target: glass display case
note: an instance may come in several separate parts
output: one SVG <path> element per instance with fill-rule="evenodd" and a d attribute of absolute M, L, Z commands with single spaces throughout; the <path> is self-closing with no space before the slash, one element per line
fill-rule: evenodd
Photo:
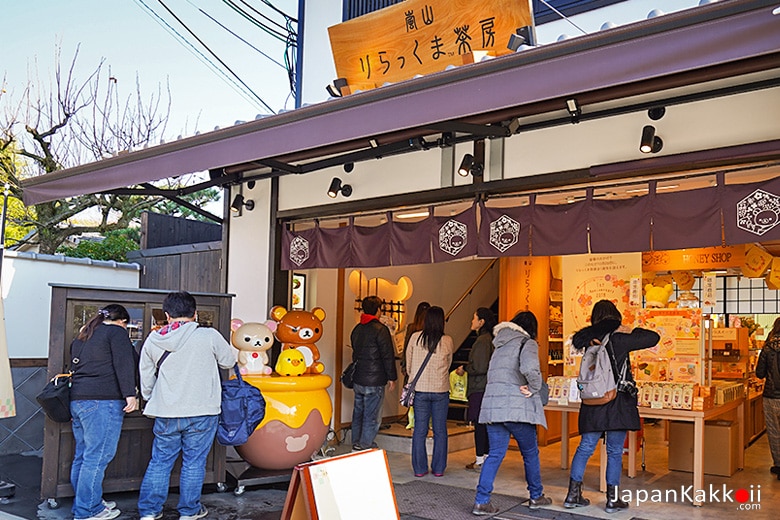
<path fill-rule="evenodd" d="M 165 315 L 162 309 L 162 302 L 169 291 L 138 289 L 117 289 L 51 284 L 52 290 L 49 340 L 48 377 L 67 370 L 70 357 L 70 345 L 81 327 L 94 316 L 100 308 L 110 303 L 119 303 L 126 307 L 131 317 L 127 332 L 138 353 L 148 333 L 165 324 Z M 138 490 L 151 454 L 153 421 L 137 411 L 126 415 L 116 455 L 106 471 L 103 487 L 106 493 Z M 57 498 L 74 496 L 69 477 L 74 449 L 71 423 L 56 423 L 46 418 L 44 430 L 44 445 L 41 498 L 48 499 L 50 507 L 57 507 Z M 230 336 L 231 295 L 211 293 L 192 293 L 198 303 L 198 321 L 201 326 L 215 327 L 227 340 Z M 215 443 L 207 461 L 205 483 L 223 484 L 225 477 L 225 448 Z M 170 480 L 173 486 L 178 483 L 179 461 Z"/>

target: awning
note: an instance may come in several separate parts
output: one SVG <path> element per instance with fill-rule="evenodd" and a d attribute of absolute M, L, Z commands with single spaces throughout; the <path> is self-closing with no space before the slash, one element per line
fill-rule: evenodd
<path fill-rule="evenodd" d="M 780 67 L 780 17 L 772 14 L 776 1 L 737 0 L 702 6 L 538 48 L 307 107 L 128 154 L 24 180 L 24 202 L 29 205 L 88 193 L 96 193 L 180 175 L 250 163 L 258 167 L 318 159 L 334 153 L 366 149 L 378 143 L 391 143 L 400 136 L 427 135 L 445 123 L 474 121 L 498 123 L 512 110 L 528 116 L 536 105 L 573 96 L 602 100 L 626 97 L 626 92 L 614 87 L 629 87 L 632 95 L 660 88 L 655 80 L 666 80 L 666 88 Z"/>

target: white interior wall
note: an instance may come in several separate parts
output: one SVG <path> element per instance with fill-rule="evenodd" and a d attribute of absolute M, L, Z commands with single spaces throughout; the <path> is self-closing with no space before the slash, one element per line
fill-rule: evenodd
<path fill-rule="evenodd" d="M 232 304 L 232 317 L 239 318 L 245 321 L 254 321 L 265 322 L 268 318 L 269 309 L 267 304 L 268 296 L 269 265 L 273 252 L 270 242 L 270 233 L 271 219 L 270 214 L 271 180 L 256 181 L 254 188 L 250 189 L 247 183 L 231 188 L 230 201 L 241 189 L 246 200 L 254 200 L 255 206 L 251 212 L 244 208 L 240 216 L 229 213 L 226 218 L 230 219 L 228 245 L 228 269 L 227 292 L 235 295 Z"/>
<path fill-rule="evenodd" d="M 38 259 L 7 250 L 3 258 L 2 281 L 2 296 L 4 300 L 5 320 L 9 358 L 48 358 L 51 297 L 51 284 L 79 285 L 114 288 L 138 288 L 140 271 L 135 264 L 126 264 L 122 267 L 111 267 L 109 262 L 97 262 L 92 265 L 88 259 L 66 259 L 62 256 L 42 255 Z"/>
<path fill-rule="evenodd" d="M 411 297 L 406 303 L 406 323 L 413 319 L 417 305 L 423 301 L 427 301 L 432 305 L 441 306 L 446 314 L 491 261 L 480 259 L 474 260 L 446 262 L 434 264 L 362 269 L 367 279 L 382 278 L 396 283 L 402 275 L 411 278 L 413 290 Z M 469 332 L 471 318 L 477 307 L 484 306 L 489 307 L 498 297 L 498 265 L 489 271 L 477 288 L 464 301 L 445 326 L 445 333 L 453 337 L 457 348 Z M 356 295 L 351 294 L 348 286 L 345 286 L 344 317 L 344 333 L 343 358 L 346 365 L 351 359 L 350 333 L 359 320 L 360 313 L 354 311 Z M 393 392 L 387 392 L 383 410 L 383 416 L 393 416 L 405 413 L 405 409 L 399 405 L 399 384 Z M 345 391 L 342 396 L 342 422 L 350 422 L 352 414 L 353 392 Z M 347 269 L 345 278 L 348 279 L 352 269 Z M 399 382 L 402 377 L 399 369 Z"/>

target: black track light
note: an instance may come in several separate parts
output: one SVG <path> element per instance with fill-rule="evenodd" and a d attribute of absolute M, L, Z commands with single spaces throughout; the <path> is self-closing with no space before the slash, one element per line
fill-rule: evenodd
<path fill-rule="evenodd" d="M 255 205 L 254 201 L 250 199 L 245 201 L 243 194 L 237 194 L 234 198 L 231 204 L 231 210 L 235 213 L 239 213 L 244 207 L 249 211 L 254 209 Z"/>
<path fill-rule="evenodd" d="M 657 153 L 663 148 L 663 142 L 661 138 L 655 135 L 655 127 L 646 124 L 643 129 L 639 148 L 642 153 Z"/>
<path fill-rule="evenodd" d="M 340 192 L 344 197 L 349 197 L 352 193 L 352 189 L 351 185 L 347 184 L 342 184 L 341 178 L 334 177 L 331 182 L 328 190 L 327 195 L 332 198 L 336 198 Z"/>

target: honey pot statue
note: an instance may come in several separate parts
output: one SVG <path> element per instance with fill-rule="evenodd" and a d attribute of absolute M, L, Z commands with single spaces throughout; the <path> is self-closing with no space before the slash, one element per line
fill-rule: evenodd
<path fill-rule="evenodd" d="M 319 351 L 315 343 L 321 338 L 325 313 L 320 307 L 309 311 L 287 311 L 284 307 L 276 306 L 271 311 L 271 318 L 277 322 L 276 337 L 282 344 L 282 351 L 276 363 L 276 370 L 270 376 L 250 373 L 242 377 L 245 381 L 260 389 L 266 402 L 266 416 L 245 444 L 235 448 L 245 461 L 258 468 L 274 470 L 291 468 L 300 463 L 310 460 L 326 440 L 332 415 L 332 404 L 327 389 L 332 382 L 331 377 L 323 373 L 324 365 L 319 362 Z"/>

